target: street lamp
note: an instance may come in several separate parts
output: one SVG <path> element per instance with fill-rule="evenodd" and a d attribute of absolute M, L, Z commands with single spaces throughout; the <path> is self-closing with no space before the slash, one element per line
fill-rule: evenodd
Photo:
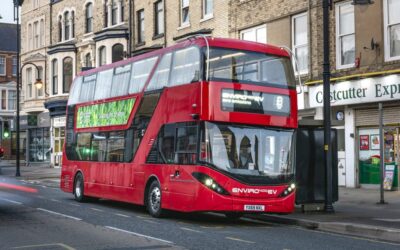
<path fill-rule="evenodd" d="M 23 0 L 14 0 L 14 20 L 17 24 L 16 29 L 17 27 L 17 75 L 16 102 L 16 135 L 16 177 L 20 176 L 20 107 L 19 103 L 20 99 L 20 72 L 19 68 L 20 64 L 20 37 L 19 16 L 19 7 L 23 5 Z"/>

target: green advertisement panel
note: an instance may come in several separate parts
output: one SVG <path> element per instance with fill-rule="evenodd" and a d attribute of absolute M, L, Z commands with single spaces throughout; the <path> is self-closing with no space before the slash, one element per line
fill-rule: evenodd
<path fill-rule="evenodd" d="M 99 127 L 117 125 L 124 125 L 127 123 L 133 107 L 135 103 L 136 98 L 127 99 L 99 104 L 87 106 L 79 107 L 77 114 L 77 120 L 76 127 L 80 128 Z"/>

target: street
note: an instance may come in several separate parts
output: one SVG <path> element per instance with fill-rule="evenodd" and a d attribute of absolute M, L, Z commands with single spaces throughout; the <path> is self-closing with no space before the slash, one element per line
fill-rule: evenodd
<path fill-rule="evenodd" d="M 220 215 L 212 213 L 190 214 L 173 213 L 165 219 L 155 219 L 149 216 L 143 207 L 129 204 L 105 200 L 82 203 L 76 202 L 71 194 L 63 193 L 57 188 L 41 185 L 33 185 L 19 181 L 9 177 L 1 177 L 0 182 L 5 183 L 20 184 L 38 189 L 37 193 L 22 192 L 17 190 L 0 189 L 0 249 L 183 249 L 315 249 L 398 249 L 400 245 L 391 243 L 380 242 L 364 239 L 303 229 L 298 227 L 262 222 L 245 218 L 238 221 L 231 221 Z"/>

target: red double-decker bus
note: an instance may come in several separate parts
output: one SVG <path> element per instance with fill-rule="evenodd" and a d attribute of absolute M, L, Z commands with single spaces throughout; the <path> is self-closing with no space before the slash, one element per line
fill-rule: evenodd
<path fill-rule="evenodd" d="M 67 113 L 66 135 L 62 165 L 61 189 L 74 194 L 77 201 L 82 201 L 89 197 L 97 197 L 145 205 L 152 216 L 161 216 L 166 209 L 185 212 L 202 211 L 212 211 L 224 213 L 230 217 L 239 217 L 245 213 L 289 213 L 293 211 L 295 198 L 294 167 L 294 134 L 297 127 L 297 104 L 294 74 L 289 54 L 284 49 L 268 45 L 238 40 L 206 37 L 195 37 L 179 43 L 174 46 L 144 54 L 119 62 L 81 73 L 74 81 L 68 102 Z"/>

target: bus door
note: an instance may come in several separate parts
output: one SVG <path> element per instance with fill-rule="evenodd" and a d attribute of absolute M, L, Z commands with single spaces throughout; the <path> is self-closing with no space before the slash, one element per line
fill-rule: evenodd
<path fill-rule="evenodd" d="M 197 139 L 198 131 L 197 133 L 198 125 L 193 125 L 179 124 L 173 129 L 174 137 L 174 152 L 169 154 L 167 160 L 173 164 L 168 164 L 167 169 L 169 173 L 168 178 L 169 196 L 172 208 L 183 210 L 189 209 L 193 202 L 196 184 L 197 184 L 191 174 L 196 163 L 197 151 L 197 145 L 198 141 Z"/>

